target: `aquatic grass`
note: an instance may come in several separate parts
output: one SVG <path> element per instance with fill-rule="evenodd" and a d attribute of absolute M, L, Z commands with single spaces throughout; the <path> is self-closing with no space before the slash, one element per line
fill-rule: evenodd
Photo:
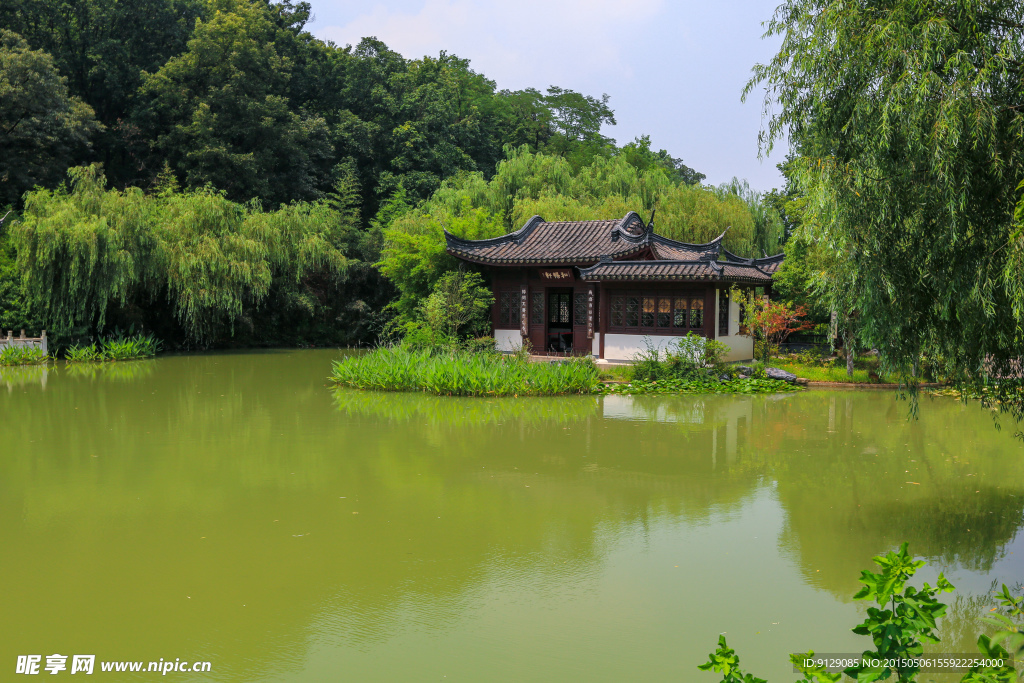
<path fill-rule="evenodd" d="M 107 361 L 116 361 L 133 360 L 155 356 L 162 346 L 161 342 L 152 335 L 135 334 L 131 336 L 117 336 L 101 341 L 100 359 Z"/>
<path fill-rule="evenodd" d="M 749 378 L 718 381 L 710 377 L 706 379 L 691 380 L 685 379 L 668 379 L 651 381 L 637 380 L 624 384 L 612 384 L 602 385 L 598 391 L 607 394 L 739 394 L 749 395 L 754 394 L 791 393 L 803 389 L 782 380 Z"/>
<path fill-rule="evenodd" d="M 50 356 L 41 349 L 34 346 L 5 346 L 0 352 L 0 366 L 39 365 L 48 363 L 51 359 Z"/>
<path fill-rule="evenodd" d="M 161 342 L 151 334 L 146 335 L 140 334 L 128 335 L 119 334 L 102 340 L 97 344 L 91 344 L 87 346 L 74 345 L 64 351 L 65 360 L 69 363 L 83 363 L 109 361 L 129 361 L 155 356 L 162 346 Z"/>
<path fill-rule="evenodd" d="M 101 360 L 101 353 L 95 344 L 91 344 L 87 346 L 79 346 L 77 344 L 65 350 L 64 355 L 66 361 L 70 363 L 91 362 Z"/>
<path fill-rule="evenodd" d="M 334 362 L 331 380 L 336 385 L 368 390 L 389 391 L 418 391 L 443 396 L 531 396 L 592 393 L 598 384 L 598 373 L 591 359 L 571 359 L 550 363 L 533 363 L 523 358 L 492 353 L 474 353 L 463 351 L 415 351 L 396 346 L 380 348 L 363 355 L 350 357 Z"/>

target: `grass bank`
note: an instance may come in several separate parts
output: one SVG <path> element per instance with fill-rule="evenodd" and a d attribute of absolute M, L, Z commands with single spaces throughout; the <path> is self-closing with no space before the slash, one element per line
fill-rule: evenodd
<path fill-rule="evenodd" d="M 864 384 L 875 383 L 894 383 L 898 380 L 887 375 L 881 371 L 879 357 L 875 355 L 862 355 L 855 358 L 853 376 L 848 376 L 845 361 L 842 357 L 825 356 L 814 352 L 802 352 L 802 353 L 773 357 L 769 366 L 787 371 L 813 382 L 826 382 Z M 877 378 L 871 376 L 873 373 Z"/>
<path fill-rule="evenodd" d="M 598 385 L 598 372 L 590 359 L 569 359 L 559 363 L 532 363 L 523 357 L 464 351 L 414 351 L 398 346 L 380 348 L 365 354 L 349 357 L 333 363 L 331 381 L 337 385 L 369 390 L 392 391 L 418 391 L 443 396 L 538 396 L 564 394 L 590 394 Z"/>

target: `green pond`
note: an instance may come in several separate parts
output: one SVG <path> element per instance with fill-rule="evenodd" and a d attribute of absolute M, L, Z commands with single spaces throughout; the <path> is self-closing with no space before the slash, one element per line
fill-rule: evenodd
<path fill-rule="evenodd" d="M 212 663 L 208 674 L 170 673 L 171 679 L 243 681 L 709 681 L 716 676 L 696 671 L 723 632 L 749 669 L 774 683 L 793 680 L 787 652 L 858 652 L 868 645 L 849 631 L 863 616 L 864 604 L 852 600 L 860 570 L 904 540 L 930 563 L 917 578 L 932 581 L 941 569 L 958 588 L 938 652 L 971 652 L 992 583 L 1024 580 L 1024 449 L 1008 426 L 996 431 L 990 412 L 946 398 L 922 397 L 918 421 L 907 421 L 907 405 L 885 391 L 808 392 L 777 396 L 586 397 L 483 400 L 335 391 L 325 384 L 336 350 L 191 355 L 100 366 L 0 369 L 0 673 L 11 681 L 18 655 L 95 654 L 99 680 L 152 680 L 154 674 L 100 674 L 99 661 L 203 660 Z"/>

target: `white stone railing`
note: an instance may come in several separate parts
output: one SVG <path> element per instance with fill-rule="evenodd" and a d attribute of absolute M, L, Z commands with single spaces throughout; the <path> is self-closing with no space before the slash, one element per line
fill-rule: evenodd
<path fill-rule="evenodd" d="M 48 353 L 48 342 L 46 332 L 47 331 L 43 330 L 40 337 L 25 337 L 25 330 L 20 330 L 20 337 L 13 337 L 13 331 L 8 331 L 5 336 L 0 335 L 0 350 L 9 347 L 22 347 L 37 348 L 41 349 L 44 353 Z"/>

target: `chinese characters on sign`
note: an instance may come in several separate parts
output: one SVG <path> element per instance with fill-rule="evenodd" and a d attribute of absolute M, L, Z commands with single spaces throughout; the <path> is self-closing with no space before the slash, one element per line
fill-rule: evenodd
<path fill-rule="evenodd" d="M 541 278 L 545 280 L 558 281 L 572 281 L 574 278 L 571 269 L 564 268 L 566 269 L 544 269 L 540 270 Z"/>
<path fill-rule="evenodd" d="M 587 309 L 587 339 L 593 339 L 594 335 L 594 291 L 592 287 L 588 290 Z"/>
<path fill-rule="evenodd" d="M 525 338 L 528 334 L 528 324 L 527 307 L 528 291 L 526 285 L 522 285 L 521 288 L 520 314 L 521 334 Z"/>

